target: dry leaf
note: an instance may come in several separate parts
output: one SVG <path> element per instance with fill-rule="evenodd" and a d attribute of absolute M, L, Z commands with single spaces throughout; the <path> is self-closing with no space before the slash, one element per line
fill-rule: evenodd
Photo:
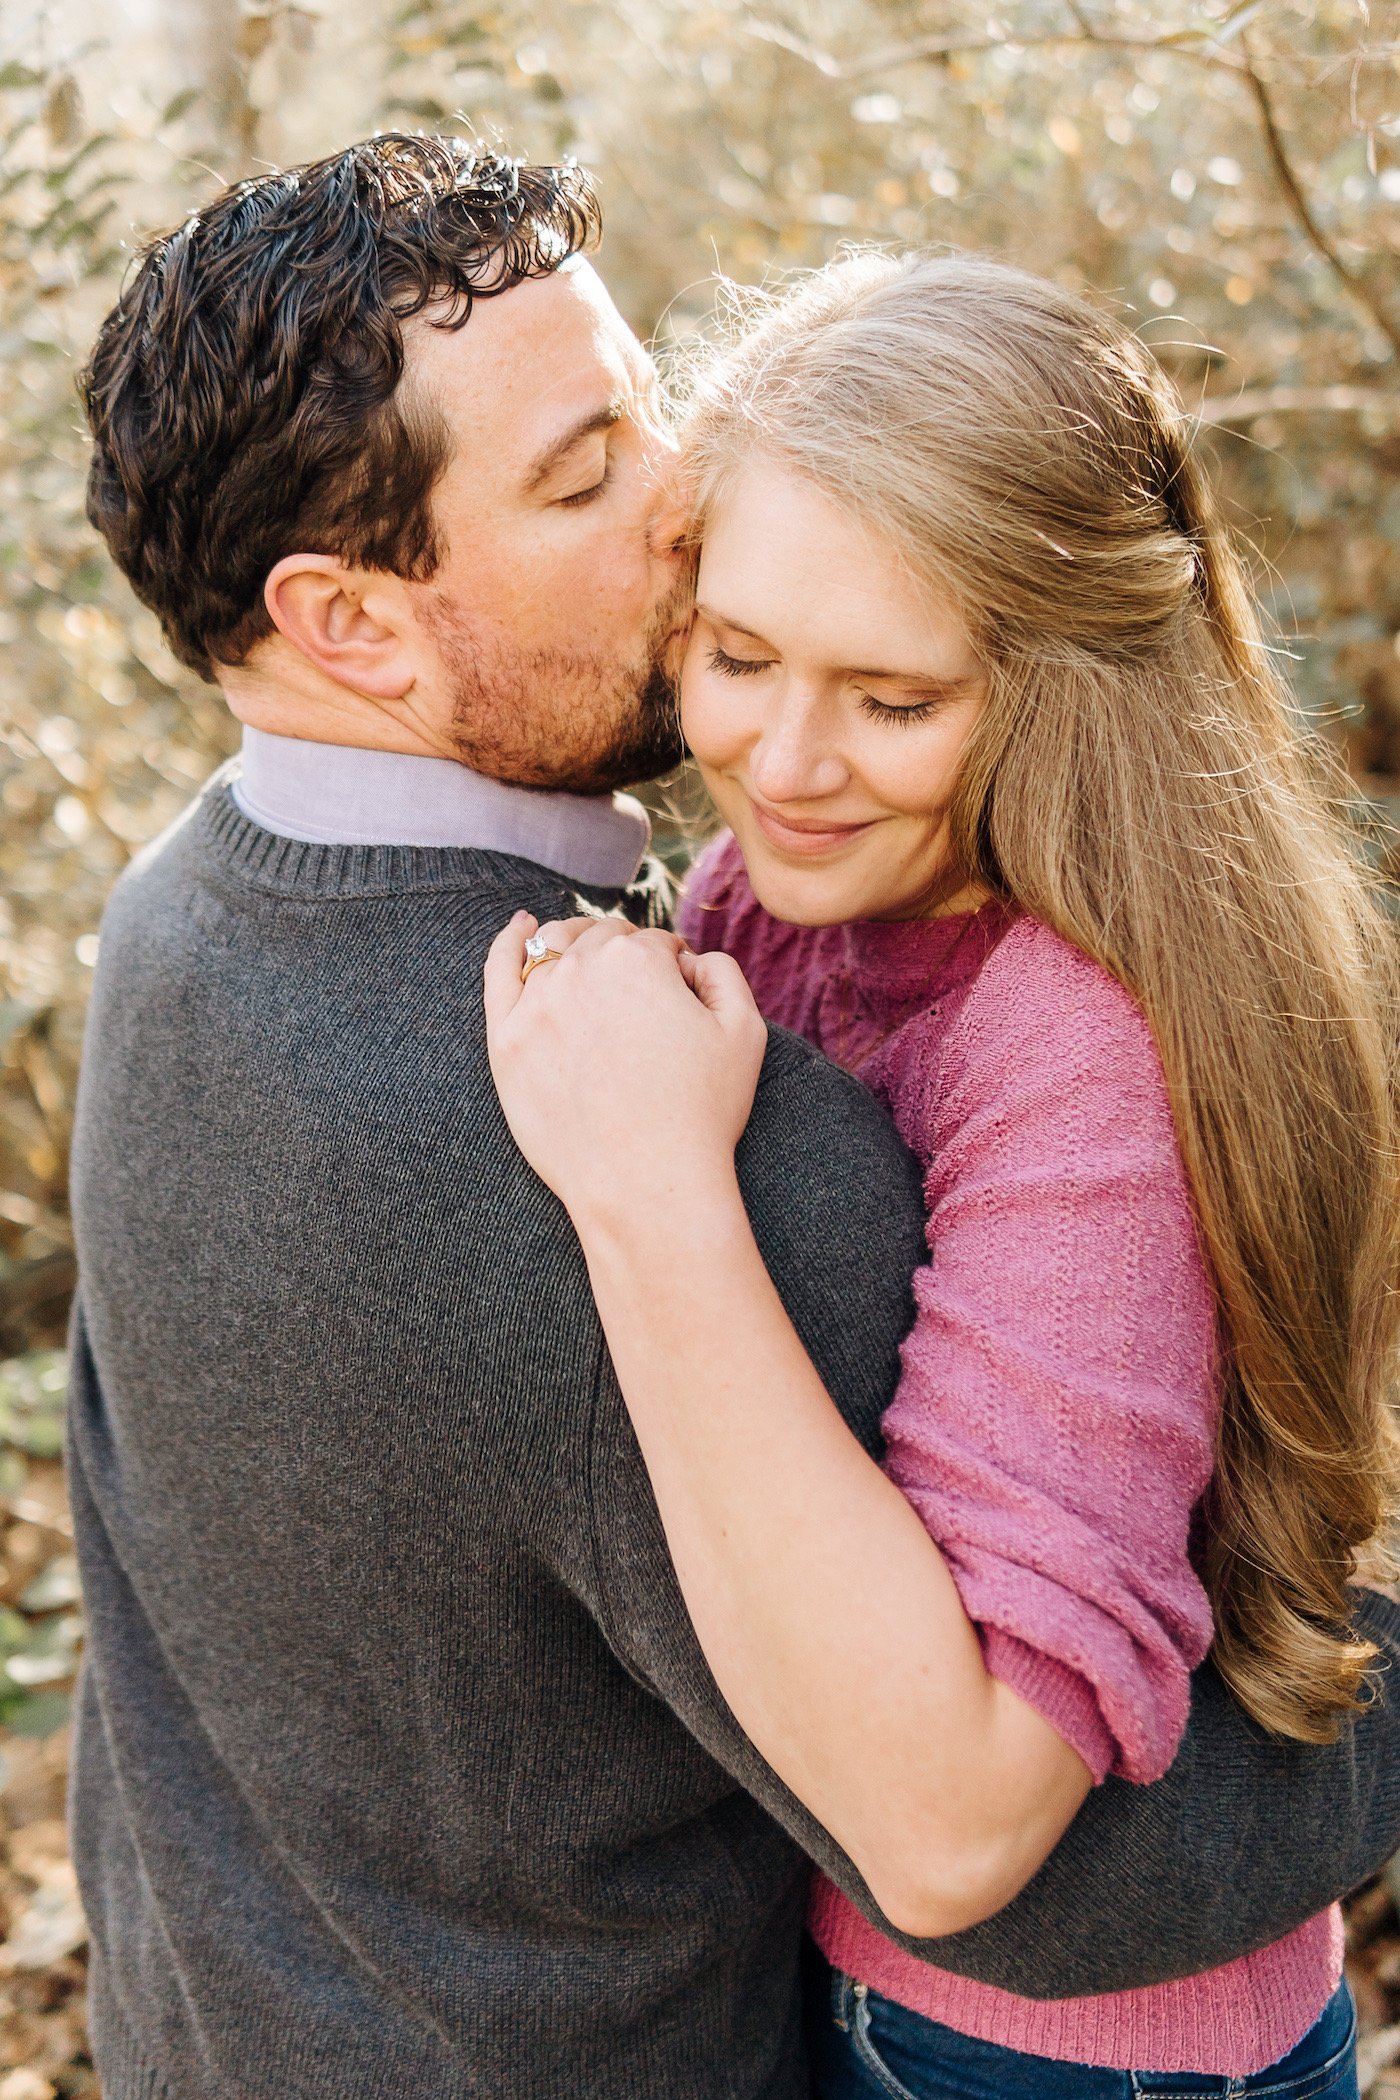
<path fill-rule="evenodd" d="M 77 1889 L 76 1876 L 70 1863 L 64 1861 L 53 1867 L 17 1919 L 7 1940 L 0 1947 L 0 1974 L 45 1968 L 87 1944 L 87 1928 Z"/>
<path fill-rule="evenodd" d="M 61 1818 L 44 1818 L 12 1831 L 9 1842 L 10 1864 L 16 1872 L 35 1882 L 45 1882 L 52 1878 L 53 1870 L 68 1861 L 67 1827 Z"/>
<path fill-rule="evenodd" d="M 33 2070 L 25 2067 L 18 2067 L 0 2079 L 0 2100 L 56 2100 L 56 2088 L 49 2080 Z"/>
<path fill-rule="evenodd" d="M 1367 2093 L 1374 2083 L 1377 2073 L 1400 2058 L 1400 2024 L 1393 2024 L 1360 2038 L 1357 2051 L 1359 2080 L 1362 2093 Z"/>

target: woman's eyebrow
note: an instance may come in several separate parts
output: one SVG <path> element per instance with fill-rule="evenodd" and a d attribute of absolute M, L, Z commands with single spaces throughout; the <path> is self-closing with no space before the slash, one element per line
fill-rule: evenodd
<path fill-rule="evenodd" d="M 694 610 L 714 625 L 721 626 L 750 640 L 760 643 L 763 647 L 768 648 L 772 646 L 763 636 L 736 619 L 698 600 Z"/>
<path fill-rule="evenodd" d="M 964 690 L 976 681 L 970 674 L 932 674 L 927 672 L 883 668 L 847 667 L 846 673 L 848 677 L 875 682 L 883 681 L 914 686 L 932 692 L 951 694 Z"/>

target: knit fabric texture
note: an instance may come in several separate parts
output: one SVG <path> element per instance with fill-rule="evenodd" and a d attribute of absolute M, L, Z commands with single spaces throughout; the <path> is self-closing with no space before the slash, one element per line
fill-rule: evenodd
<path fill-rule="evenodd" d="M 735 843 L 725 839 L 694 874 L 679 920 L 697 947 L 721 946 L 741 963 L 764 1012 L 856 1071 L 887 1108 L 923 1170 L 931 1261 L 915 1277 L 916 1321 L 903 1349 L 901 1384 L 884 1421 L 887 1471 L 923 1518 L 981 1635 L 987 1668 L 1045 1716 L 1101 1781 L 1109 1770 L 1142 1784 L 1169 1767 L 1187 1720 L 1191 1676 L 1211 1644 L 1211 1608 L 1190 1557 L 1191 1525 L 1211 1472 L 1220 1382 L 1215 1313 L 1158 1054 L 1147 1023 L 1121 984 L 1041 924 L 998 906 L 932 921 L 799 929 L 773 920 L 754 899 Z M 1323 1914 L 1274 1947 L 1187 1983 L 1066 2005 L 1019 2000 L 918 1963 L 887 1944 L 827 1881 L 817 1882 L 811 1924 L 822 1949 L 845 1971 L 935 2019 L 1017 2050 L 1121 2068 L 1250 2074 L 1285 2054 L 1317 2019 L 1340 1975 L 1340 1917 Z"/>
<path fill-rule="evenodd" d="M 92 2037 L 107 2100 L 473 2100 L 804 2100 L 796 1964 L 811 1857 L 877 1921 L 859 1875 L 757 1756 L 719 1696 L 690 1629 L 566 1215 L 517 1155 L 490 1084 L 479 989 L 486 946 L 512 911 L 656 913 L 657 891 L 586 892 L 527 862 L 482 850 L 292 844 L 244 818 L 221 781 L 119 883 L 104 923 L 79 1103 L 73 1177 L 81 1282 L 74 1324 L 69 1467 L 90 1628 L 75 1750 L 74 1842 L 93 1948 Z M 997 1988 L 1046 1998 L 1140 1986 L 1235 1957 L 1277 1937 L 1386 1858 L 1400 1840 L 1396 1715 L 1383 1703 L 1333 1751 L 1279 1747 L 1242 1719 L 1208 1666 L 1197 1673 L 1182 1752 L 1154 1787 L 1106 1780 L 1025 1894 L 984 1927 L 910 1950 Z M 790 1313 L 846 1419 L 871 1451 L 894 1386 L 924 1234 L 920 1176 L 874 1096 L 793 1035 L 774 1032 L 738 1169 L 758 1241 Z M 1400 1613 L 1375 1597 L 1366 1622 L 1400 1658 Z"/>

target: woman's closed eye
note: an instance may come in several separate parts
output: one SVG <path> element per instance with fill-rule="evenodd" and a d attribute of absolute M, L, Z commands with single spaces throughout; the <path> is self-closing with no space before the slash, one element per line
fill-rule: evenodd
<path fill-rule="evenodd" d="M 937 696 L 899 706 L 882 702 L 870 693 L 862 693 L 858 696 L 861 709 L 866 715 L 875 720 L 901 723 L 907 725 L 928 720 L 942 704 Z"/>
<path fill-rule="evenodd" d="M 753 675 L 772 667 L 773 659 L 761 658 L 742 658 L 731 655 L 716 643 L 709 651 L 709 661 L 712 668 L 723 675 L 733 677 Z"/>

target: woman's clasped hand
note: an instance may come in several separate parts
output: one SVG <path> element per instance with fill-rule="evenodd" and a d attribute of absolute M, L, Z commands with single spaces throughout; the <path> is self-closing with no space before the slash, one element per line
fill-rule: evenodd
<path fill-rule="evenodd" d="M 484 982 L 491 1068 L 508 1123 L 524 1157 L 576 1218 L 584 1212 L 605 1216 L 612 1206 L 643 1206 L 682 1189 L 693 1193 L 698 1177 L 732 1176 L 734 1149 L 750 1113 L 766 1043 L 766 1027 L 738 963 L 722 953 L 696 955 L 677 934 L 638 928 L 619 918 L 577 918 L 538 926 L 530 914 L 517 913 L 493 943 Z M 559 957 L 533 969 L 524 983 L 525 943 L 538 932 Z"/>

